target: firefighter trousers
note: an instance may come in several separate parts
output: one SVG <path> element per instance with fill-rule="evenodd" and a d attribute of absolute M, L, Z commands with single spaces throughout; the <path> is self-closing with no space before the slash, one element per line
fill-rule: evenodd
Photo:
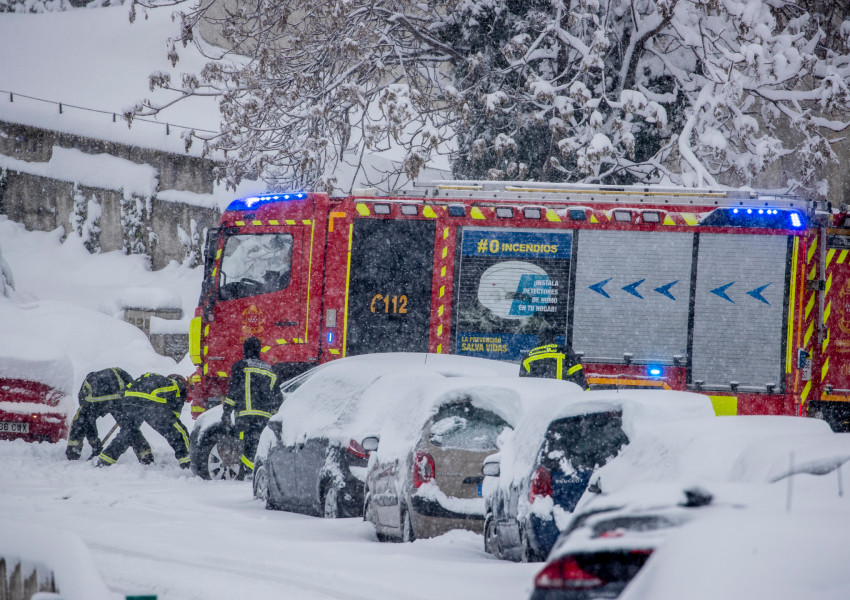
<path fill-rule="evenodd" d="M 235 425 L 240 440 L 243 444 L 243 452 L 241 461 L 244 466 L 242 470 L 246 468 L 252 471 L 254 467 L 253 461 L 255 456 L 261 433 L 268 422 L 268 418 L 259 416 L 249 416 L 247 417 L 237 417 L 235 421 Z"/>
<path fill-rule="evenodd" d="M 179 419 L 177 414 L 164 405 L 143 399 L 135 400 L 125 399 L 124 413 L 119 432 L 114 440 L 100 455 L 100 460 L 108 464 L 113 464 L 132 445 L 138 456 L 137 444 L 144 443 L 150 453 L 150 448 L 141 431 L 141 425 L 146 422 L 158 433 L 164 437 L 172 449 L 179 464 L 184 468 L 189 466 L 189 436 L 188 432 Z M 154 459 L 151 454 L 150 463 Z"/>

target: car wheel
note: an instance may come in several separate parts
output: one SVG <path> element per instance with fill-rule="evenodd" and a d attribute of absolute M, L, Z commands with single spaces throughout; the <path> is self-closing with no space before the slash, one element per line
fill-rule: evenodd
<path fill-rule="evenodd" d="M 409 512 L 406 508 L 403 511 L 401 520 L 402 530 L 402 534 L 401 541 L 406 543 L 415 541 L 416 537 L 412 527 L 412 523 Z"/>
<path fill-rule="evenodd" d="M 227 435 L 221 427 L 212 427 L 203 437 L 192 458 L 192 470 L 199 477 L 209 480 L 225 480 L 234 479 L 238 476 L 241 464 L 241 443 Z"/>
<path fill-rule="evenodd" d="M 372 502 L 371 497 L 367 495 L 367 499 L 365 503 L 363 520 L 371 523 L 375 530 L 377 539 L 380 542 L 385 542 L 388 540 L 387 536 L 379 531 L 378 524 L 377 515 Z"/>
<path fill-rule="evenodd" d="M 529 537 L 526 528 L 521 526 L 520 529 L 520 547 L 521 551 L 520 556 L 520 561 L 525 563 L 530 562 L 536 562 L 540 560 L 537 556 L 536 552 L 532 549 Z"/>
<path fill-rule="evenodd" d="M 339 491 L 333 482 L 329 482 L 326 487 L 323 499 L 323 518 L 338 518 L 340 513 L 339 508 Z"/>
<path fill-rule="evenodd" d="M 268 473 L 266 467 L 263 463 L 257 462 L 253 472 L 253 494 L 256 499 L 266 502 L 269 494 L 269 488 Z"/>
<path fill-rule="evenodd" d="M 502 558 L 496 533 L 495 520 L 491 514 L 485 518 L 484 531 L 484 546 L 485 552 L 491 554 L 498 559 Z"/>

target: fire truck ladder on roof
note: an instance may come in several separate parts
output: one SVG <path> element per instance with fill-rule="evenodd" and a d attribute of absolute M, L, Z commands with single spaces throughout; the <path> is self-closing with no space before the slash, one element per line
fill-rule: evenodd
<path fill-rule="evenodd" d="M 807 209 L 810 202 L 802 197 L 746 190 L 689 188 L 665 186 L 605 186 L 569 183 L 442 180 L 425 182 L 414 182 L 414 186 L 420 189 L 406 191 L 403 195 L 440 199 L 466 199 L 486 201 L 509 200 L 527 202 L 579 202 L 583 203 L 594 202 L 617 204 L 682 204 L 711 207 L 761 207 Z"/>

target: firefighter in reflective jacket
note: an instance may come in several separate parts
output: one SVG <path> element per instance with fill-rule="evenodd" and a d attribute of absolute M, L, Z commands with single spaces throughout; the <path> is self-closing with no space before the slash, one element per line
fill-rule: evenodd
<path fill-rule="evenodd" d="M 250 471 L 254 469 L 253 460 L 261 433 L 269 419 L 280 407 L 282 399 L 277 383 L 277 376 L 273 373 L 269 364 L 260 359 L 261 343 L 257 337 L 248 337 L 243 344 L 243 359 L 233 364 L 228 390 L 223 406 L 222 424 L 226 430 L 231 431 L 231 413 L 235 412 L 235 429 L 243 445 L 242 464 L 238 478 L 242 479 Z"/>
<path fill-rule="evenodd" d="M 522 358 L 520 366 L 520 376 L 531 377 L 553 378 L 570 381 L 577 384 L 584 390 L 589 389 L 579 358 L 571 349 L 556 342 L 554 331 L 543 331 L 538 336 L 538 346 L 528 351 Z"/>
<path fill-rule="evenodd" d="M 83 383 L 78 394 L 80 406 L 73 419 L 66 449 L 66 457 L 70 460 L 80 459 L 84 440 L 88 441 L 92 449 L 90 459 L 100 454 L 103 448 L 97 429 L 96 422 L 98 418 L 111 414 L 119 427 L 123 421 L 123 392 L 127 384 L 133 381 L 133 377 L 121 368 L 113 367 L 89 373 Z M 145 463 L 152 462 L 153 458 L 149 444 L 144 437 L 138 437 L 133 447 L 139 461 Z"/>
<path fill-rule="evenodd" d="M 187 392 L 187 385 L 184 376 L 174 374 L 167 376 L 151 373 L 146 373 L 126 386 L 124 393 L 124 421 L 115 439 L 99 456 L 98 466 L 113 465 L 125 451 L 143 437 L 140 428 L 143 422 L 147 422 L 152 428 L 163 436 L 170 445 L 181 468 L 190 468 L 189 447 L 189 433 L 180 420 L 180 416 Z"/>

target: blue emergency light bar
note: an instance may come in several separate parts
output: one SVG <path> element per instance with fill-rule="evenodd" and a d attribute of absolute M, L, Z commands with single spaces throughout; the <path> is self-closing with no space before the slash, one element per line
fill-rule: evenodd
<path fill-rule="evenodd" d="M 235 210 L 240 211 L 249 210 L 253 210 L 262 205 L 278 202 L 284 202 L 296 200 L 303 200 L 308 196 L 305 192 L 300 191 L 296 192 L 288 192 L 246 197 L 231 201 L 226 210 Z"/>
<path fill-rule="evenodd" d="M 663 371 L 661 367 L 657 366 L 650 366 L 647 370 L 648 374 L 653 377 L 659 377 L 662 375 Z"/>
<path fill-rule="evenodd" d="M 724 227 L 741 227 L 779 229 L 802 229 L 805 225 L 805 218 L 799 211 L 791 209 L 782 209 L 763 207 L 735 207 L 731 208 L 717 208 L 700 222 L 701 226 Z"/>

